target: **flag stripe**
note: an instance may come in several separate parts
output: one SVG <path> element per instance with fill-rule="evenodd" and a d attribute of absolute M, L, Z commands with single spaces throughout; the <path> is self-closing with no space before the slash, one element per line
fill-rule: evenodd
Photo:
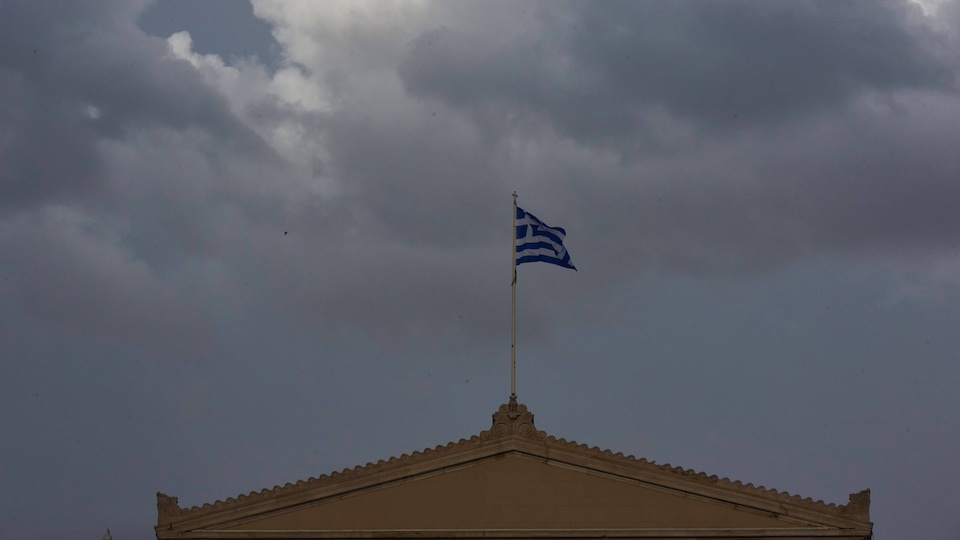
<path fill-rule="evenodd" d="M 517 246 L 516 250 L 518 254 L 525 251 L 549 252 L 558 255 L 563 251 L 562 247 L 558 248 L 556 244 L 551 242 L 545 242 L 542 241 L 538 242 L 528 242 Z"/>
<path fill-rule="evenodd" d="M 527 255 L 517 258 L 517 265 L 524 263 L 531 262 L 546 262 L 570 268 L 576 270 L 576 269 L 570 262 L 569 254 L 565 253 L 563 259 L 546 255 Z"/>

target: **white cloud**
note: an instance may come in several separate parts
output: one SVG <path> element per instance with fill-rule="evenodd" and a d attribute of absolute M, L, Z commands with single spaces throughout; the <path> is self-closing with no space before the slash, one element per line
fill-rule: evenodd
<path fill-rule="evenodd" d="M 284 49 L 284 56 L 289 62 L 305 66 L 314 71 L 345 67 L 348 63 L 352 69 L 376 69 L 391 68 L 402 49 L 398 46 L 414 36 L 428 24 L 437 24 L 437 10 L 427 10 L 429 1 L 401 1 L 345 0 L 325 2 L 253 0 L 254 14 L 272 24 L 274 36 Z"/>
<path fill-rule="evenodd" d="M 908 0 L 912 3 L 920 6 L 926 16 L 931 17 L 935 17 L 937 14 L 940 7 L 945 4 L 954 0 Z"/>
<path fill-rule="evenodd" d="M 331 107 L 325 86 L 302 68 L 290 65 L 283 66 L 271 76 L 262 65 L 239 59 L 236 65 L 228 65 L 219 56 L 212 54 L 202 55 L 193 51 L 189 32 L 178 32 L 168 38 L 169 54 L 171 58 L 187 61 L 198 70 L 209 85 L 217 89 L 229 102 L 233 113 L 262 137 L 298 171 L 296 184 L 302 189 L 317 194 L 329 193 L 337 188 L 331 178 L 317 179 L 315 171 L 317 161 L 327 157 L 322 135 L 313 124 L 314 115 L 328 113 Z"/>
<path fill-rule="evenodd" d="M 188 61 L 202 74 L 207 82 L 218 89 L 222 94 L 230 99 L 234 112 L 241 116 L 247 116 L 249 106 L 256 101 L 272 97 L 277 99 L 282 105 L 301 112 L 320 112 L 329 111 L 329 103 L 323 92 L 323 85 L 305 75 L 301 69 L 289 66 L 283 67 L 271 78 L 262 65 L 241 61 L 235 66 L 226 65 L 218 55 L 211 54 L 203 55 L 192 51 L 192 40 L 189 32 L 177 32 L 167 39 L 171 57 Z"/>

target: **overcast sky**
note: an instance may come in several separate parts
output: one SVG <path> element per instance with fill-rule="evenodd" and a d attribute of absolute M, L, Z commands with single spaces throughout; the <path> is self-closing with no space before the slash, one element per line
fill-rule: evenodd
<path fill-rule="evenodd" d="M 490 414 L 509 397 L 511 191 L 522 207 L 568 232 L 566 243 L 578 273 L 542 263 L 520 266 L 518 289 L 518 394 L 548 434 L 837 504 L 870 487 L 876 539 L 960 537 L 960 1 L 485 2 L 267 1 L 0 0 L 0 529 L 4 538 L 37 540 L 100 539 L 108 526 L 116 540 L 153 539 L 157 490 L 179 497 L 182 506 L 199 505 L 468 437 L 490 427 Z"/>

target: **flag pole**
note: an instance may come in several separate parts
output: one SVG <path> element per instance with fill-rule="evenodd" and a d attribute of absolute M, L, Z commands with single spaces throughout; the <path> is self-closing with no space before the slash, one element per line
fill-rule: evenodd
<path fill-rule="evenodd" d="M 516 399 L 516 348 L 515 341 L 516 335 L 516 286 L 517 282 L 516 255 L 516 245 L 517 235 L 516 231 L 517 205 L 517 194 L 515 190 L 512 194 L 513 198 L 513 212 L 512 243 L 511 264 L 512 268 L 511 299 L 511 399 Z"/>

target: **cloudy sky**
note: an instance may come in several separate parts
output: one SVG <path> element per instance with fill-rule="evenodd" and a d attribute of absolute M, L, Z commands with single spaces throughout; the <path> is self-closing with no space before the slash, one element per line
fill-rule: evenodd
<path fill-rule="evenodd" d="M 99 539 L 108 526 L 116 540 L 152 539 L 158 490 L 190 507 L 467 437 L 489 427 L 490 415 L 509 395 L 511 195 L 549 224 L 564 227 L 577 272 L 537 263 L 518 269 L 518 394 L 548 434 L 843 505 L 851 492 L 871 488 L 876 538 L 960 538 L 960 120 L 960 0 L 581 2 L 288 1 L 0 0 L 0 529 L 5 539 Z"/>

